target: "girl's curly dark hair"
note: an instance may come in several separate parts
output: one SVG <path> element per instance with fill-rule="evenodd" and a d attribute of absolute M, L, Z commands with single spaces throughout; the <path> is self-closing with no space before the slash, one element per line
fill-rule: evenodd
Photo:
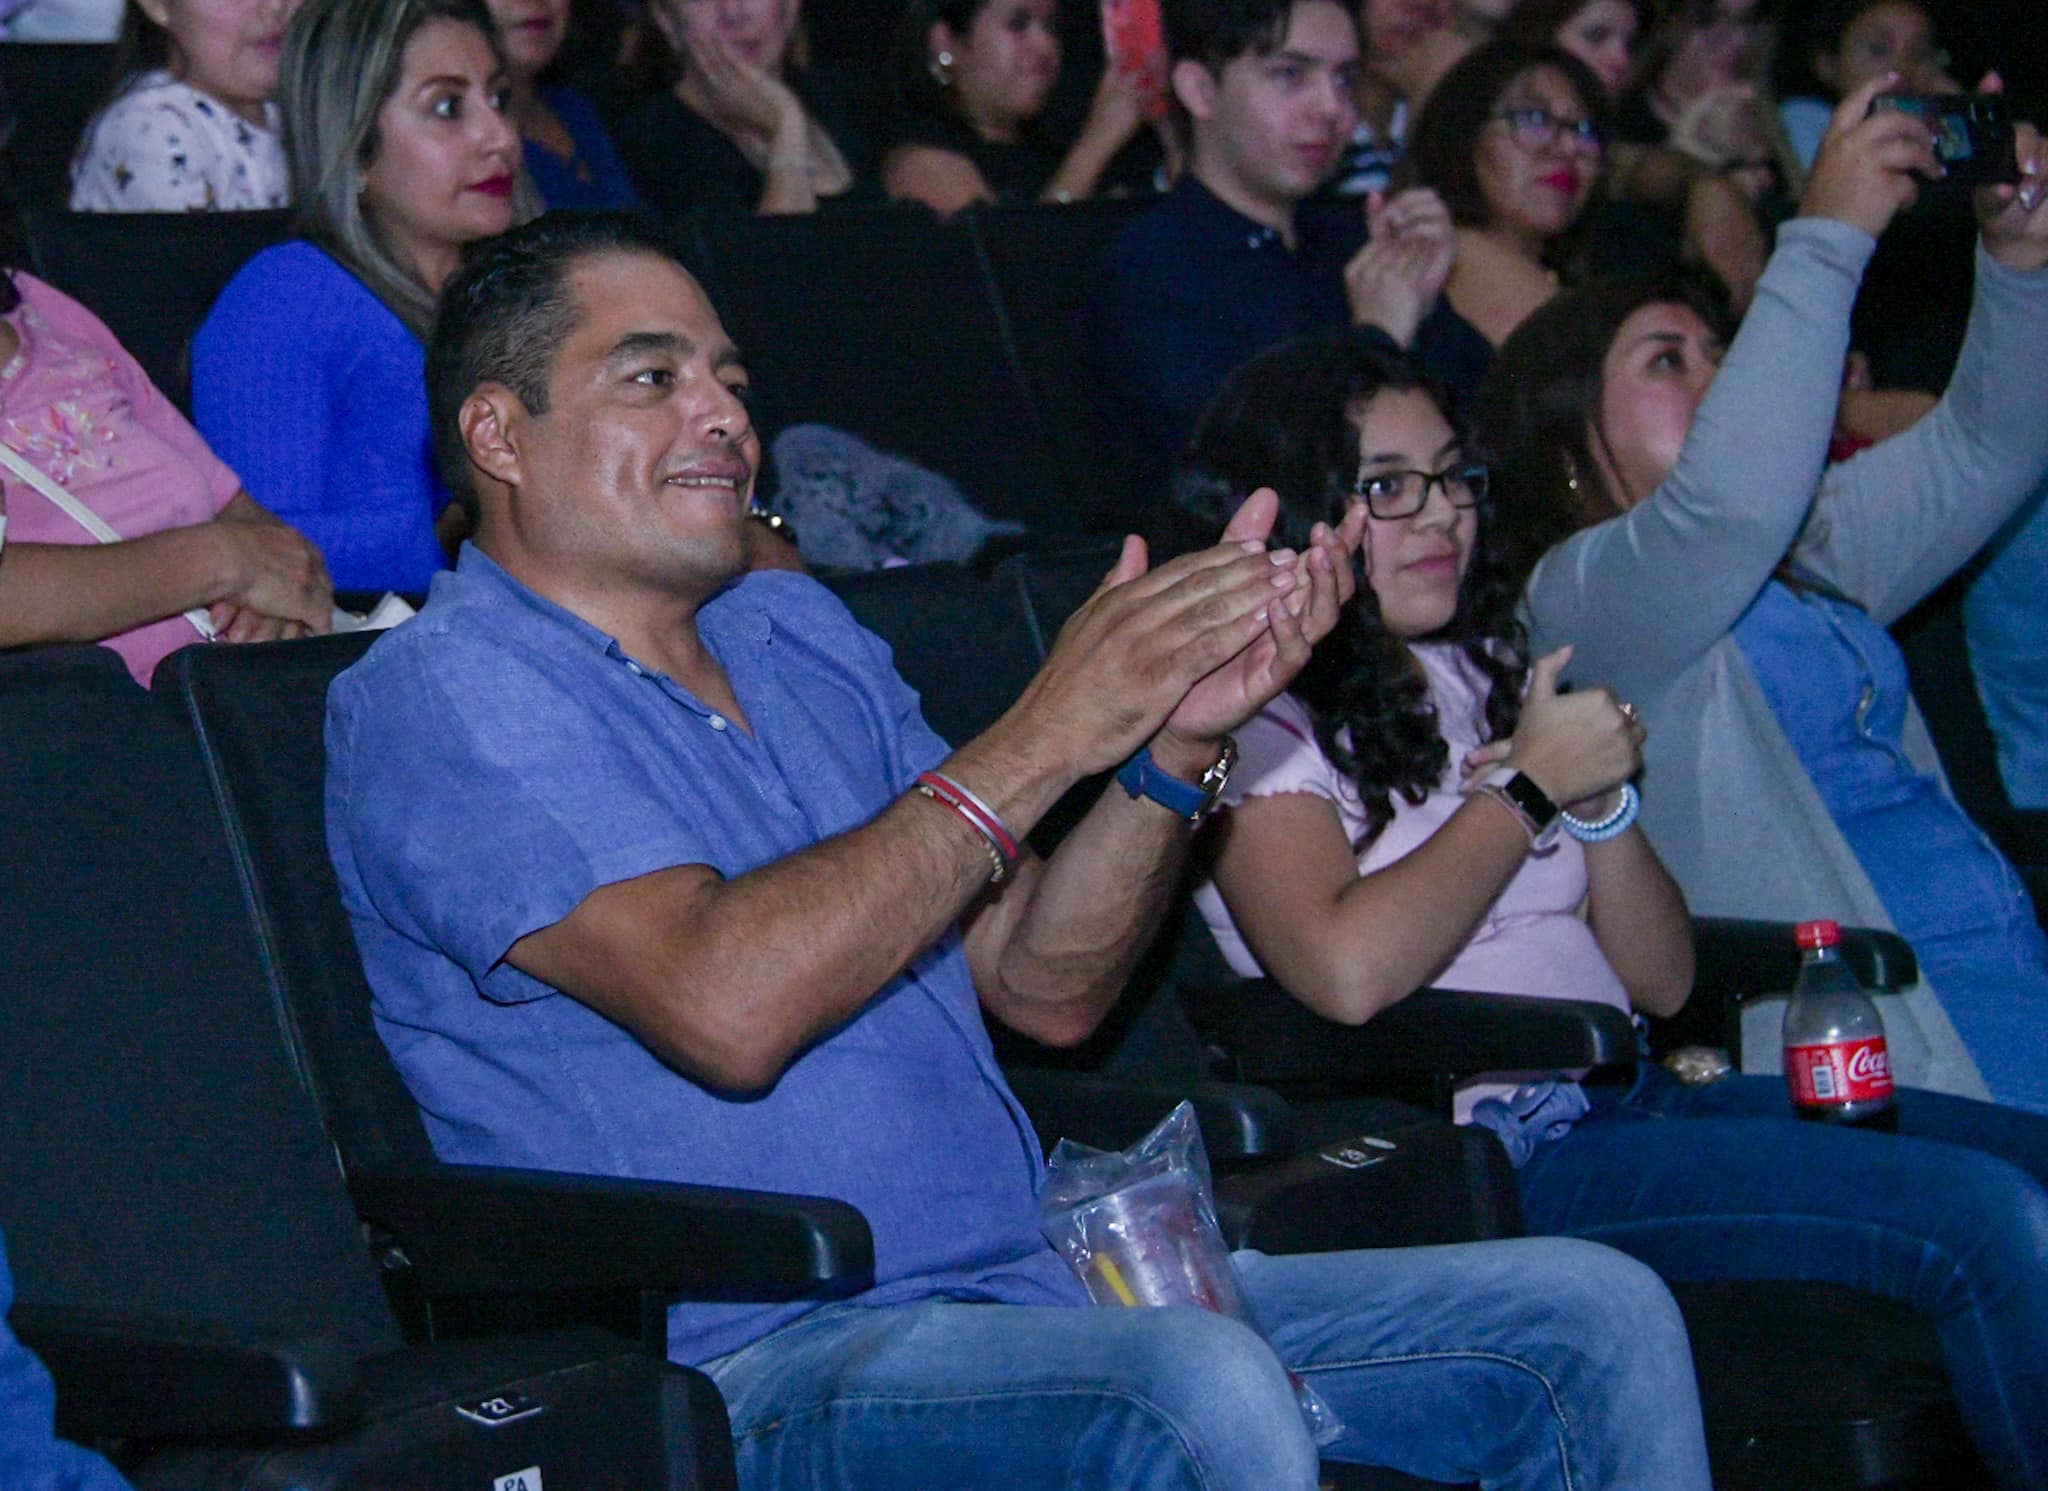
<path fill-rule="evenodd" d="M 1362 407 L 1381 392 L 1420 390 L 1449 411 L 1445 395 L 1412 361 L 1354 332 L 1290 341 L 1236 369 L 1205 411 L 1175 474 L 1173 493 L 1182 546 L 1196 533 L 1211 544 L 1239 503 L 1259 486 L 1272 486 L 1281 500 L 1273 543 L 1305 549 L 1315 523 L 1339 524 L 1348 507 L 1359 468 Z M 1449 760 L 1425 679 L 1413 662 L 1406 641 L 1386 630 L 1374 591 L 1362 578 L 1353 601 L 1292 688 L 1311 711 L 1322 751 L 1358 788 L 1368 821 L 1361 845 L 1377 837 L 1394 816 L 1393 794 L 1418 805 L 1444 776 Z M 1527 642 L 1516 615 L 1517 591 L 1491 542 L 1491 505 L 1480 504 L 1477 543 L 1450 623 L 1423 640 L 1454 643 L 1489 683 L 1484 714 L 1491 739 L 1513 734 L 1528 668 Z"/>

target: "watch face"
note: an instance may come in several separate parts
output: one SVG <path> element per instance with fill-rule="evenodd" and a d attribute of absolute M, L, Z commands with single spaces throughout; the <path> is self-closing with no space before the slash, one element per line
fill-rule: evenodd
<path fill-rule="evenodd" d="M 1515 772 L 1501 784 L 1504 791 L 1536 825 L 1539 831 L 1549 827 L 1557 818 L 1560 809 L 1531 779 L 1521 772 Z"/>
<path fill-rule="evenodd" d="M 1226 735 L 1223 739 L 1221 752 L 1218 758 L 1203 774 L 1199 780 L 1198 785 L 1212 803 L 1223 791 L 1235 766 L 1238 753 L 1234 738 Z"/>

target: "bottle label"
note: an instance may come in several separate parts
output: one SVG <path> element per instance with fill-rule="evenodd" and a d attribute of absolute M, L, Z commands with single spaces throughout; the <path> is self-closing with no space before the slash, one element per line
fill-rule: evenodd
<path fill-rule="evenodd" d="M 1801 1106 L 1825 1106 L 1890 1099 L 1894 1090 L 1885 1038 L 1879 1035 L 1857 1040 L 1831 1044 L 1792 1045 L 1785 1048 L 1785 1067 L 1793 1101 Z"/>

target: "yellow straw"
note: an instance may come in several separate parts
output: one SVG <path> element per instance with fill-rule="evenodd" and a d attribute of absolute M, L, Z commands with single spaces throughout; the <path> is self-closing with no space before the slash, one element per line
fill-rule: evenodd
<path fill-rule="evenodd" d="M 1098 1270 L 1120 1303 L 1126 1306 L 1136 1306 L 1139 1302 L 1111 1257 L 1106 1254 L 1097 1254 L 1095 1261 Z"/>

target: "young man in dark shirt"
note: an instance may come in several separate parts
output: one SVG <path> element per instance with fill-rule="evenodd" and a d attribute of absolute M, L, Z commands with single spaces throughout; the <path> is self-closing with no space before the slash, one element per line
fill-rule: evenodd
<path fill-rule="evenodd" d="M 1174 98 L 1188 125 L 1189 169 L 1173 193 L 1116 235 L 1096 264 L 1090 308 L 1108 415 L 1147 456 L 1145 476 L 1160 480 L 1202 407 L 1230 370 L 1251 356 L 1291 336 L 1355 324 L 1407 347 L 1436 305 L 1456 249 L 1449 214 L 1434 192 L 1418 190 L 1357 202 L 1308 202 L 1336 167 L 1356 122 L 1355 81 L 1361 62 L 1356 20 L 1338 0 L 1167 0 L 1165 18 Z"/>

